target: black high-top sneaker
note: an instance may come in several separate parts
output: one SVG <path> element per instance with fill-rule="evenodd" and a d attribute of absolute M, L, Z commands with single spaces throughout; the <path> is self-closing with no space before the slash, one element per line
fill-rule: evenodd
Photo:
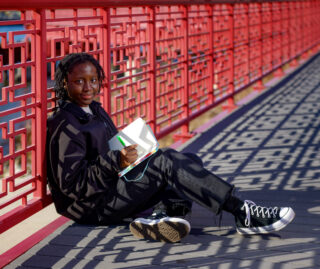
<path fill-rule="evenodd" d="M 294 219 L 295 215 L 294 211 L 289 207 L 264 207 L 256 205 L 255 203 L 249 200 L 245 200 L 243 205 L 235 212 L 236 228 L 238 233 L 243 234 L 265 234 L 283 229 L 285 227 Z"/>
<path fill-rule="evenodd" d="M 146 218 L 138 218 L 131 222 L 129 227 L 132 234 L 136 237 L 141 239 L 152 240 L 171 243 L 177 242 L 189 234 L 191 227 L 188 221 L 184 219 L 175 217 L 168 217 L 165 212 L 154 212 L 152 215 Z"/>

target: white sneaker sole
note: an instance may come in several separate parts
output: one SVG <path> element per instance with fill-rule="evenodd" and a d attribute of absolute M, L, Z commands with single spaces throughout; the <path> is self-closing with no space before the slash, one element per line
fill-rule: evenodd
<path fill-rule="evenodd" d="M 294 219 L 295 215 L 294 211 L 289 206 L 287 212 L 283 215 L 281 219 L 274 223 L 270 225 L 261 227 L 240 228 L 238 226 L 236 229 L 239 234 L 266 234 L 283 229 L 285 227 Z"/>
<path fill-rule="evenodd" d="M 183 219 L 179 218 L 170 217 L 166 217 L 161 219 L 153 220 L 142 218 L 138 218 L 131 222 L 129 227 L 132 234 L 136 237 L 140 239 L 153 240 L 164 242 L 172 243 L 177 242 L 189 234 L 191 228 L 189 222 Z"/>

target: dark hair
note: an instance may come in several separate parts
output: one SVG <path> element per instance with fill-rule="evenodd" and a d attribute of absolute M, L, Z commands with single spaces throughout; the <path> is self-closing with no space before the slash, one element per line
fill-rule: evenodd
<path fill-rule="evenodd" d="M 96 68 L 98 76 L 99 84 L 99 91 L 103 81 L 105 78 L 105 74 L 103 69 L 99 63 L 94 57 L 89 54 L 85 53 L 74 53 L 66 56 L 59 64 L 55 72 L 55 81 L 54 90 L 56 94 L 56 98 L 59 99 L 64 99 L 64 100 L 68 99 L 68 95 L 67 91 L 64 86 L 66 81 L 67 83 L 68 73 L 72 72 L 75 65 L 80 64 L 87 62 L 89 62 L 93 64 Z"/>

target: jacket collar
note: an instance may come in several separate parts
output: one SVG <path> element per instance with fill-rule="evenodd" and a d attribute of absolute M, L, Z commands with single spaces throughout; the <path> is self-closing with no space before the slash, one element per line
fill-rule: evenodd
<path fill-rule="evenodd" d="M 77 118 L 81 121 L 88 122 L 92 116 L 92 115 L 87 113 L 79 106 L 78 105 L 67 100 L 59 100 L 58 102 L 59 108 L 67 111 L 74 115 Z M 94 101 L 92 101 L 92 102 L 89 106 L 93 112 L 94 113 L 101 107 L 101 103 Z"/>

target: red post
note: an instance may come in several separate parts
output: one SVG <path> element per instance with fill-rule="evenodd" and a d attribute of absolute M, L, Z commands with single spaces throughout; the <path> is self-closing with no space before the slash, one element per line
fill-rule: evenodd
<path fill-rule="evenodd" d="M 188 119 L 189 117 L 189 63 L 189 26 L 188 28 L 189 21 L 188 17 L 189 15 L 188 11 L 188 7 L 186 4 L 185 6 L 181 6 L 181 7 L 183 11 L 183 18 L 184 40 L 184 44 L 183 48 L 182 55 L 184 55 L 183 64 L 183 79 L 184 85 L 182 101 L 183 105 L 183 110 L 182 117 Z M 182 125 L 181 128 L 181 133 L 178 133 L 174 135 L 174 140 L 176 141 L 180 140 L 183 142 L 187 141 L 189 139 L 193 136 L 189 131 L 189 120 L 188 122 Z"/>
<path fill-rule="evenodd" d="M 283 28 L 282 27 L 283 23 L 282 21 L 283 15 L 282 17 L 282 12 L 281 5 L 279 9 L 279 3 L 272 3 L 272 9 L 273 7 L 272 14 L 272 21 L 273 27 L 272 25 L 273 30 L 273 34 L 280 35 L 280 51 L 279 63 L 276 64 L 281 66 L 277 66 L 275 71 L 274 74 L 275 77 L 282 77 L 284 74 L 282 67 L 283 57 L 283 52 L 282 54 L 283 46 L 283 42 L 282 33 L 275 32 L 274 27 L 275 20 L 276 20 L 274 15 L 276 11 L 277 11 L 279 12 L 280 19 L 280 30 L 281 32 Z M 273 45 L 275 42 L 273 37 L 273 39 Z M 278 54 L 275 54 L 273 51 L 273 56 Z M 275 8 L 277 10 L 275 11 Z"/>
<path fill-rule="evenodd" d="M 302 6 L 302 16 L 301 14 L 302 22 L 302 33 L 301 37 L 302 43 L 302 52 L 303 50 L 302 58 L 303 60 L 307 60 L 309 57 L 309 53 L 310 53 L 309 49 L 310 49 L 309 45 L 309 41 L 308 32 L 310 31 L 309 27 L 310 27 L 309 23 L 310 19 L 308 16 L 309 15 L 308 12 L 309 2 L 306 2 L 301 4 Z"/>
<path fill-rule="evenodd" d="M 150 112 L 150 119 L 149 124 L 153 131 L 156 136 L 157 136 L 156 120 L 157 115 L 156 114 L 156 105 L 157 107 L 156 100 L 156 41 L 156 21 L 155 8 L 153 5 L 152 7 L 148 7 L 149 13 L 149 21 L 148 25 L 149 37 L 149 51 L 150 73 L 150 107 L 147 108 Z"/>
<path fill-rule="evenodd" d="M 296 57 L 297 56 L 296 49 L 297 44 L 295 43 L 297 42 L 296 38 L 297 34 L 297 30 L 296 26 L 297 22 L 296 15 L 297 17 L 296 11 L 296 7 L 295 9 L 296 2 L 290 2 L 289 4 L 290 24 L 289 30 L 290 48 L 290 59 L 292 60 L 290 64 L 291 67 L 296 67 L 298 64 Z"/>
<path fill-rule="evenodd" d="M 34 194 L 35 197 L 44 198 L 46 195 L 46 159 L 45 152 L 46 134 L 47 106 L 47 66 L 46 57 L 47 53 L 46 48 L 46 32 L 45 9 L 43 9 L 34 11 L 35 17 L 36 25 L 35 54 L 36 65 L 35 66 L 35 86 L 36 102 L 37 104 L 35 113 L 36 113 L 36 126 L 35 130 L 36 142 L 36 179 L 36 190 Z"/>
<path fill-rule="evenodd" d="M 230 56 L 231 59 L 230 62 L 229 83 L 227 92 L 228 96 L 230 94 L 231 96 L 227 99 L 226 104 L 223 105 L 223 109 L 228 111 L 230 112 L 236 108 L 237 107 L 234 102 L 234 83 L 235 79 L 234 66 L 234 26 L 235 28 L 234 21 L 234 5 L 232 4 L 228 4 L 228 15 L 230 18 L 230 26 L 229 24 L 230 30 L 230 41 L 231 43 L 229 48 Z"/>
<path fill-rule="evenodd" d="M 207 5 L 206 7 L 208 11 L 209 25 L 208 23 L 209 41 L 209 57 L 208 68 L 210 72 L 209 85 L 208 84 L 209 95 L 208 99 L 209 99 L 208 103 L 211 104 L 213 103 L 215 99 L 214 92 L 214 82 L 215 84 L 214 75 L 214 63 L 213 65 L 214 59 L 214 49 L 213 34 L 214 30 L 213 25 L 213 6 L 211 5 Z"/>
<path fill-rule="evenodd" d="M 184 80 L 183 105 L 184 109 L 183 114 L 184 119 L 189 117 L 189 73 L 188 69 L 189 65 L 189 29 L 188 24 L 189 22 L 188 17 L 189 15 L 188 10 L 188 6 L 181 6 L 183 10 L 183 19 L 184 39 L 184 43 L 183 52 L 182 52 L 184 56 L 184 65 L 183 72 Z M 187 123 L 182 126 L 181 134 L 184 136 L 189 134 L 189 124 Z"/>
<path fill-rule="evenodd" d="M 104 107 L 109 114 L 110 116 L 111 114 L 111 82 L 110 84 L 111 76 L 111 54 L 110 49 L 111 39 L 110 32 L 111 34 L 110 17 L 110 8 L 101 8 L 100 10 L 101 12 L 103 24 L 102 35 L 103 39 L 99 42 L 102 42 L 103 51 L 102 56 L 103 57 L 102 61 L 102 65 L 104 69 L 106 76 L 106 84 L 104 88 L 103 99 L 103 103 Z"/>
<path fill-rule="evenodd" d="M 263 61 L 263 49 L 262 51 L 263 41 L 262 30 L 263 26 L 262 19 L 263 14 L 262 7 L 262 3 L 259 3 L 259 31 L 260 35 L 259 42 L 259 59 L 258 74 L 259 78 L 257 82 L 254 87 L 254 90 L 260 92 L 265 89 L 265 87 L 262 80 L 263 73 L 262 69 Z"/>

